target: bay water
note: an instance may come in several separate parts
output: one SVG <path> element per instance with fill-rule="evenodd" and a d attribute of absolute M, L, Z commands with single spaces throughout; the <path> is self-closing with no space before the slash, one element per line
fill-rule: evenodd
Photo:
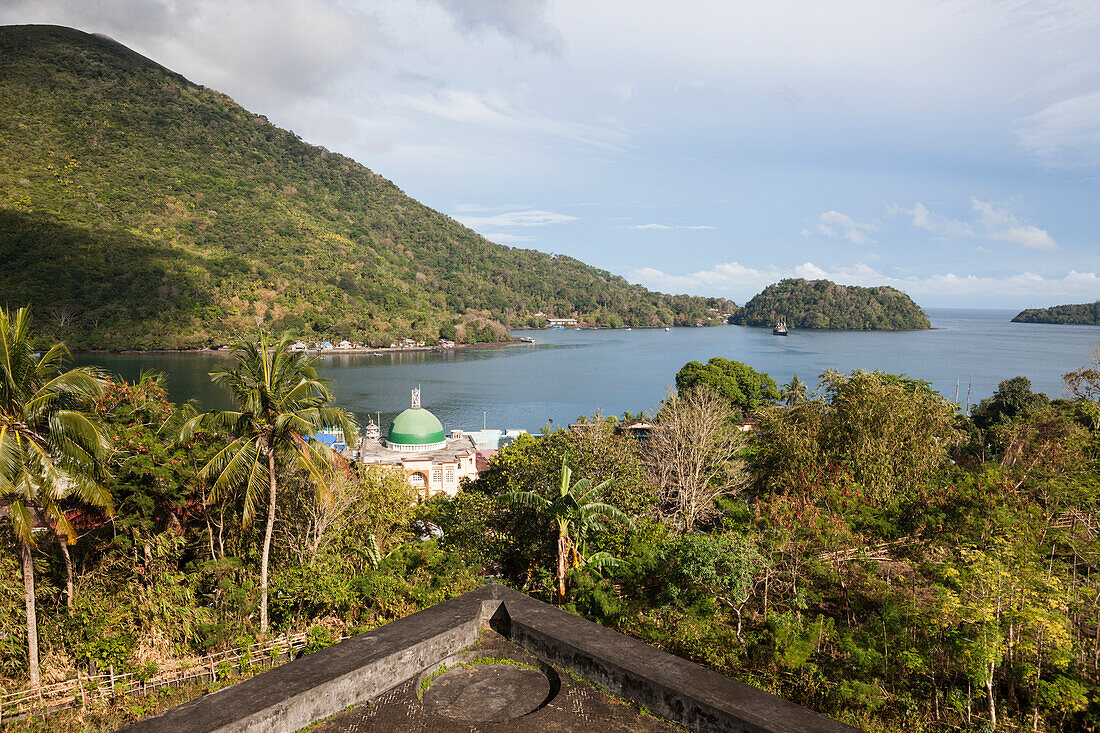
<path fill-rule="evenodd" d="M 673 384 L 676 372 L 687 362 L 721 356 L 769 373 L 781 385 L 796 374 L 813 387 L 824 370 L 880 370 L 926 380 L 949 399 L 974 403 L 992 394 L 1001 380 L 1020 375 L 1030 378 L 1035 391 L 1063 397 L 1062 374 L 1085 365 L 1100 338 L 1100 327 L 1010 323 L 1013 311 L 927 309 L 934 329 L 925 331 L 820 331 L 792 329 L 788 337 L 776 337 L 767 329 L 728 326 L 704 328 L 514 331 L 515 336 L 532 336 L 537 343 L 439 353 L 336 354 L 320 358 L 320 375 L 333 381 L 336 402 L 365 419 L 380 419 L 384 428 L 394 415 L 409 406 L 411 388 L 422 387 L 422 404 L 438 416 L 445 428 L 521 428 L 534 431 L 545 425 L 563 425 L 583 415 L 654 410 Z M 170 396 L 176 402 L 195 398 L 201 410 L 230 408 L 228 398 L 209 381 L 208 371 L 227 360 L 216 351 L 184 354 L 77 354 L 77 364 L 93 363 L 133 381 L 145 369 L 166 373 Z"/>

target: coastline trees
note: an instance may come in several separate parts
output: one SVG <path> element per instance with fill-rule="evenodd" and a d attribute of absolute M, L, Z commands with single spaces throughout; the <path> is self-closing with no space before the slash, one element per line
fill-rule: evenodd
<path fill-rule="evenodd" d="M 20 308 L 14 314 L 0 307 L 0 499 L 4 500 L 19 551 L 24 582 L 29 675 L 32 687 L 40 686 L 38 641 L 32 549 L 36 544 L 34 533 L 45 522 L 70 545 L 77 537 L 61 506 L 64 500 L 73 499 L 96 506 L 109 507 L 112 499 L 102 484 L 109 448 L 94 420 L 85 412 L 88 399 L 101 393 L 104 379 L 96 369 L 86 367 L 63 371 L 63 359 L 69 355 L 63 344 L 55 344 L 42 355 L 36 357 L 29 330 L 30 309 Z"/>
<path fill-rule="evenodd" d="M 294 463 L 306 471 L 321 500 L 327 498 L 326 468 L 331 464 L 331 451 L 326 447 L 306 441 L 306 437 L 327 426 L 340 426 L 349 444 L 354 441 L 356 428 L 353 416 L 345 410 L 331 406 L 332 397 L 327 381 L 318 378 L 312 359 L 305 354 L 288 352 L 293 338 L 286 332 L 273 344 L 262 331 L 258 341 L 242 338 L 234 345 L 235 366 L 217 368 L 210 373 L 212 381 L 226 389 L 239 409 L 235 411 L 210 411 L 187 421 L 180 430 L 180 441 L 188 440 L 201 427 L 220 427 L 228 431 L 232 440 L 200 470 L 200 476 L 214 481 L 209 501 L 222 502 L 230 491 L 242 489 L 242 525 L 248 525 L 253 520 L 258 504 L 266 494 L 267 514 L 260 564 L 260 623 L 262 632 L 268 631 L 268 568 L 276 511 L 279 476 Z"/>

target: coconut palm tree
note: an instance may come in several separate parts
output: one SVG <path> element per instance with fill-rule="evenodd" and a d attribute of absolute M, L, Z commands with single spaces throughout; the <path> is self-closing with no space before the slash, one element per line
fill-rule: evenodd
<path fill-rule="evenodd" d="M 791 381 L 787 384 L 783 386 L 780 392 L 780 398 L 786 405 L 791 406 L 807 399 L 808 391 L 806 384 L 795 375 L 792 375 Z"/>
<path fill-rule="evenodd" d="M 40 356 L 33 348 L 29 332 L 30 310 L 22 307 L 13 313 L 0 307 L 0 504 L 5 504 L 20 553 L 25 593 L 29 677 L 32 687 L 40 686 L 34 574 L 32 558 L 36 529 L 47 529 L 64 536 L 69 545 L 76 542 L 76 535 L 63 510 L 62 502 L 67 499 L 102 507 L 110 507 L 110 494 L 103 486 L 109 447 L 96 424 L 84 411 L 88 399 L 103 392 L 104 379 L 97 369 L 86 367 L 63 371 L 63 360 L 70 355 L 64 345 L 56 344 Z"/>
<path fill-rule="evenodd" d="M 294 339 L 286 332 L 272 345 L 267 334 L 261 333 L 259 340 L 241 339 L 234 346 L 235 365 L 219 367 L 210 373 L 212 381 L 225 389 L 239 408 L 235 411 L 212 411 L 201 414 L 184 423 L 180 433 L 180 441 L 188 440 L 197 429 L 220 428 L 229 432 L 232 440 L 200 470 L 200 476 L 214 481 L 208 501 L 215 503 L 224 500 L 228 492 L 243 488 L 242 524 L 247 527 L 253 519 L 258 504 L 266 498 L 267 518 L 260 564 L 261 608 L 261 631 L 268 631 L 268 567 L 276 510 L 279 475 L 295 464 L 305 470 L 318 493 L 318 500 L 329 499 L 327 473 L 335 457 L 328 447 L 304 438 L 327 426 L 340 426 L 349 445 L 354 444 L 356 428 L 353 416 L 345 410 L 331 406 L 332 397 L 327 381 L 318 378 L 313 359 L 302 352 L 290 353 L 289 348 Z"/>
<path fill-rule="evenodd" d="M 546 512 L 552 518 L 558 533 L 557 547 L 556 594 L 559 605 L 565 601 L 565 579 L 570 566 L 590 565 L 597 568 L 614 565 L 614 559 L 606 553 L 597 553 L 585 559 L 581 551 L 587 533 L 602 527 L 602 519 L 612 519 L 632 527 L 632 521 L 617 508 L 596 500 L 613 481 L 607 480 L 594 487 L 587 477 L 571 484 L 571 471 L 567 456 L 563 457 L 558 494 L 551 498 L 529 491 L 514 491 L 504 495 L 505 500 L 520 506 L 534 506 Z"/>

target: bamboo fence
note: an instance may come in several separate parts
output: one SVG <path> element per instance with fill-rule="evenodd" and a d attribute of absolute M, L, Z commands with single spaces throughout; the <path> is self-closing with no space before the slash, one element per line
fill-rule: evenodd
<path fill-rule="evenodd" d="M 252 644 L 248 646 L 216 652 L 196 660 L 180 661 L 168 669 L 161 669 L 149 678 L 134 672 L 115 674 L 113 667 L 106 674 L 84 675 L 78 670 L 76 678 L 33 688 L 28 688 L 0 695 L 0 725 L 7 720 L 47 714 L 74 707 L 84 707 L 93 702 L 135 694 L 145 694 L 162 687 L 175 685 L 194 680 L 217 680 L 220 668 L 227 663 L 240 672 L 243 666 L 272 666 L 280 657 L 292 658 L 294 652 L 307 644 L 307 634 L 303 631 Z"/>

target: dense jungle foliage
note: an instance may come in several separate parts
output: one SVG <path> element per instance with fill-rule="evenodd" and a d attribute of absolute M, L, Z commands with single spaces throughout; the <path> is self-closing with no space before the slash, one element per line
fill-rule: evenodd
<path fill-rule="evenodd" d="M 0 261 L 0 305 L 35 305 L 43 339 L 63 339 L 73 349 L 195 348 L 228 342 L 234 334 L 260 326 L 276 331 L 290 328 L 304 338 L 348 339 L 383 347 L 399 336 L 432 341 L 441 335 L 471 342 L 504 338 L 504 326 L 545 325 L 534 313 L 576 317 L 593 326 L 668 326 L 718 322 L 714 314 L 733 312 L 730 301 L 655 293 L 571 258 L 493 244 L 450 218 L 411 199 L 389 181 L 347 157 L 308 144 L 215 91 L 201 87 L 110 40 L 50 25 L 0 27 Z"/>
<path fill-rule="evenodd" d="M 97 669 L 155 671 L 218 649 L 238 649 L 259 638 L 308 628 L 315 649 L 496 579 L 671 652 L 872 731 L 1095 730 L 1100 721 L 1100 578 L 1100 427 L 1100 354 L 1096 362 L 1066 376 L 1073 399 L 1047 399 L 1021 377 L 1008 379 L 968 417 L 922 381 L 880 372 L 826 373 L 813 394 L 800 381 L 767 391 L 750 413 L 759 421 L 751 434 L 738 429 L 746 407 L 736 395 L 699 381 L 668 397 L 658 415 L 645 416 L 656 429 L 631 433 L 617 419 L 596 415 L 568 429 L 519 438 L 496 454 L 485 471 L 454 498 L 418 499 L 401 477 L 377 468 L 331 474 L 324 491 L 296 463 L 281 464 L 270 563 L 270 632 L 262 632 L 258 566 L 264 543 L 263 522 L 241 523 L 244 511 L 267 512 L 262 497 L 248 506 L 247 492 L 213 491 L 200 471 L 233 437 L 217 428 L 181 433 L 191 411 L 169 403 L 155 374 L 131 384 L 113 378 L 83 407 L 110 444 L 109 479 L 113 513 L 69 499 L 66 512 L 79 536 L 71 547 L 46 523 L 35 535 L 33 570 L 44 683 Z M 0 528 L 0 685 L 10 690 L 27 682 L 26 616 L 16 536 L 6 518 Z M 182 699 L 181 692 L 15 724 L 27 730 L 107 728 Z M 767 376 L 736 363 L 710 363 L 722 374 Z M 218 672 L 228 681 L 252 669 L 244 664 Z M 558 507 L 561 485 L 579 498 Z"/>
<path fill-rule="evenodd" d="M 1092 303 L 1053 306 L 1045 308 L 1026 309 L 1015 316 L 1012 322 L 1078 325 L 1100 325 L 1100 300 Z"/>
<path fill-rule="evenodd" d="M 906 294 L 889 286 L 865 287 L 839 285 L 827 280 L 807 280 L 799 278 L 783 280 L 769 286 L 749 300 L 729 321 L 738 325 L 753 326 L 774 326 L 780 316 L 785 316 L 788 327 L 795 328 L 861 330 L 928 329 L 931 325 L 926 315 Z"/>

